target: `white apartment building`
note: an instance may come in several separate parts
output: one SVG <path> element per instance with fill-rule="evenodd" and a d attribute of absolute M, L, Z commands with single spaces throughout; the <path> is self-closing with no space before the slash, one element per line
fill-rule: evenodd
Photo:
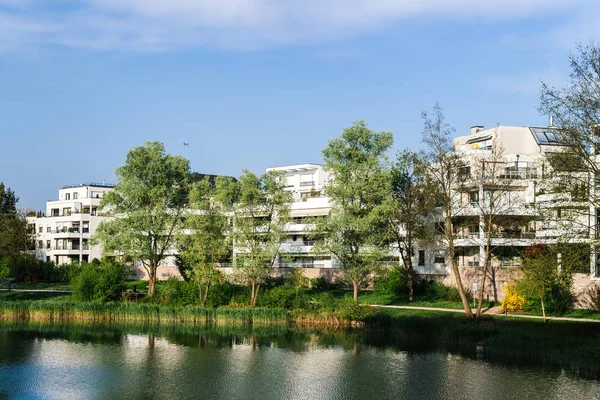
<path fill-rule="evenodd" d="M 281 251 L 282 256 L 277 267 L 286 268 L 294 267 L 307 268 L 316 268 L 317 273 L 322 268 L 332 269 L 336 266 L 330 255 L 326 254 L 314 254 L 314 242 L 309 238 L 310 231 L 307 222 L 309 218 L 328 215 L 330 207 L 329 200 L 324 194 L 324 189 L 329 180 L 329 176 L 323 169 L 320 164 L 309 164 L 296 165 L 268 168 L 267 171 L 277 171 L 283 174 L 286 184 L 286 190 L 292 192 L 293 200 L 290 213 L 291 218 L 287 238 L 282 244 Z"/>
<path fill-rule="evenodd" d="M 496 173 L 496 182 L 507 182 L 500 206 L 496 208 L 501 217 L 501 224 L 494 226 L 491 235 L 492 258 L 491 264 L 494 268 L 496 288 L 491 286 L 483 289 L 490 295 L 497 295 L 508 281 L 514 278 L 521 261 L 521 252 L 530 245 L 563 243 L 574 244 L 589 244 L 594 235 L 597 211 L 590 204 L 588 196 L 594 185 L 584 173 L 569 172 L 571 178 L 581 182 L 582 187 L 575 185 L 575 190 L 570 190 L 560 185 L 557 153 L 566 150 L 553 127 L 534 127 L 500 126 L 490 129 L 474 126 L 469 134 L 454 139 L 454 147 L 464 161 L 461 173 L 466 176 L 457 190 L 454 225 L 457 264 L 468 287 L 478 279 L 478 266 L 483 265 L 484 248 L 486 240 L 486 234 L 483 223 L 483 211 L 492 195 L 489 188 L 476 179 L 491 162 L 500 163 L 494 169 Z M 443 248 L 432 246 L 423 246 L 416 251 L 414 265 L 417 273 L 427 276 L 440 276 L 448 283 L 452 282 L 447 254 Z M 590 260 L 591 276 L 595 276 L 595 263 Z M 585 277 L 589 283 L 589 274 Z"/>
<path fill-rule="evenodd" d="M 65 186 L 58 191 L 58 199 L 47 201 L 45 213 L 34 217 L 28 217 L 29 225 L 35 225 L 36 252 L 41 259 L 54 262 L 58 265 L 73 262 L 89 262 L 96 258 L 100 259 L 102 255 L 100 246 L 90 246 L 89 240 L 99 224 L 104 218 L 99 210 L 102 197 L 107 192 L 113 190 L 114 185 L 103 183 L 89 183 L 77 185 Z"/>

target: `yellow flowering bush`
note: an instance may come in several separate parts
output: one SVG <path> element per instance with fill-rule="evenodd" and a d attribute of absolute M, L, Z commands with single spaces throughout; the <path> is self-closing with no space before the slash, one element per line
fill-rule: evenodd
<path fill-rule="evenodd" d="M 501 304 L 502 307 L 506 307 L 508 312 L 522 311 L 527 301 L 523 295 L 519 292 L 514 284 L 511 284 L 506 286 L 503 292 L 505 297 L 503 302 Z"/>

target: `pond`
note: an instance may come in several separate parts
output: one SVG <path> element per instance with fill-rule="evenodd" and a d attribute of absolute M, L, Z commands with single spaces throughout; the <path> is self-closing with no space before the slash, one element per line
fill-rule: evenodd
<path fill-rule="evenodd" d="M 600 381 L 554 367 L 487 359 L 480 354 L 459 354 L 436 345 L 379 334 L 375 337 L 360 331 L 330 332 L 316 329 L 310 330 L 279 328 L 232 328 L 97 326 L 33 324 L 0 325 L 0 398 L 17 399 L 177 399 L 194 398 L 229 399 L 455 399 L 600 399 Z"/>

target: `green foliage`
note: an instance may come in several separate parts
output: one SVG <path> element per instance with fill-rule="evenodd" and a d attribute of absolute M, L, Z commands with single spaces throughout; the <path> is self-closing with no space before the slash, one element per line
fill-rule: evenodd
<path fill-rule="evenodd" d="M 279 172 L 271 171 L 259 177 L 245 170 L 237 182 L 227 179 L 217 179 L 215 194 L 215 200 L 226 207 L 231 216 L 232 222 L 231 236 L 237 247 L 241 250 L 236 257 L 235 267 L 244 280 L 251 284 L 251 294 L 250 305 L 255 306 L 260 286 L 269 276 L 280 252 L 282 242 L 287 233 L 286 226 L 289 220 L 289 212 L 292 199 L 291 193 L 285 190 L 285 181 Z"/>
<path fill-rule="evenodd" d="M 160 304 L 166 304 L 174 306 L 195 305 L 199 304 L 200 291 L 195 283 L 181 280 L 175 277 L 171 277 L 160 285 L 159 285 L 156 298 Z"/>
<path fill-rule="evenodd" d="M 383 271 L 377 276 L 374 289 L 393 295 L 408 294 L 408 274 L 406 268 L 398 266 L 391 269 L 387 269 Z"/>
<path fill-rule="evenodd" d="M 349 299 L 341 303 L 341 307 L 339 309 L 339 315 L 344 319 L 352 321 L 363 321 L 376 313 L 373 307 L 359 305 Z"/>
<path fill-rule="evenodd" d="M 539 310 L 558 313 L 563 313 L 572 310 L 574 301 L 574 296 L 572 292 L 572 274 L 567 267 L 559 270 L 555 251 L 547 246 L 539 245 L 529 247 L 525 250 L 523 263 L 524 275 L 523 279 L 518 283 L 517 288 L 527 298 L 527 309 L 532 310 Z"/>
<path fill-rule="evenodd" d="M 344 272 L 346 277 L 354 286 L 355 302 L 358 302 L 358 291 L 366 282 L 384 252 L 387 219 L 385 201 L 389 193 L 390 183 L 386 166 L 386 153 L 393 143 L 392 132 L 375 132 L 369 129 L 364 121 L 358 121 L 348 128 L 344 129 L 340 137 L 330 141 L 322 153 L 325 163 L 324 169 L 329 172 L 332 178 L 326 189 L 327 194 L 331 199 L 331 208 L 327 218 L 317 219 L 313 233 L 316 241 L 315 251 L 322 251 L 334 254 Z"/>
<path fill-rule="evenodd" d="M 100 223 L 91 243 L 101 243 L 106 253 L 116 252 L 137 260 L 141 260 L 149 276 L 149 295 L 153 295 L 157 268 L 164 256 L 166 251 L 173 248 L 175 235 L 183 226 L 183 213 L 187 209 L 189 187 L 188 183 L 189 169 L 189 162 L 184 158 L 165 153 L 164 144 L 157 142 L 146 142 L 144 145 L 130 150 L 127 155 L 126 163 L 116 170 L 118 181 L 114 191 L 106 193 L 102 199 L 102 205 L 104 212 L 116 218 Z"/>
<path fill-rule="evenodd" d="M 223 275 L 217 268 L 220 263 L 230 260 L 232 249 L 231 238 L 227 236 L 228 223 L 224 204 L 216 199 L 217 193 L 212 181 L 207 177 L 194 185 L 190 194 L 190 209 L 186 215 L 186 226 L 191 232 L 178 235 L 178 246 L 180 250 L 180 265 L 184 270 L 184 277 L 197 285 L 201 293 L 201 306 L 205 304 L 211 285 L 223 280 Z M 217 177 L 218 185 L 223 185 L 223 177 Z"/>
<path fill-rule="evenodd" d="M 293 308 L 294 304 L 294 300 L 296 299 L 297 295 L 295 288 L 292 288 L 283 286 L 279 286 L 264 292 L 258 301 L 258 305 L 262 307 L 280 308 L 289 309 Z"/>
<path fill-rule="evenodd" d="M 73 300 L 80 302 L 103 302 L 120 300 L 125 287 L 125 270 L 123 266 L 115 262 L 108 260 L 104 260 L 99 267 L 91 264 L 84 264 L 81 268 L 81 272 L 72 279 L 70 284 L 72 292 Z"/>
<path fill-rule="evenodd" d="M 7 257 L 2 257 L 4 258 L 0 258 L 0 282 L 9 277 L 11 270 L 10 272 L 10 267 L 11 259 Z"/>

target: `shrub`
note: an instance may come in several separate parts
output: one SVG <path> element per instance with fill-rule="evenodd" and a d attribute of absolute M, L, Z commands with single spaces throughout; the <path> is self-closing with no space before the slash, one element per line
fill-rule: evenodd
<path fill-rule="evenodd" d="M 353 321 L 364 321 L 367 317 L 375 313 L 374 308 L 367 306 L 358 305 L 349 299 L 342 303 L 339 312 L 340 316 L 345 319 Z"/>
<path fill-rule="evenodd" d="M 235 294 L 238 289 L 238 287 L 233 284 L 226 281 L 221 284 L 218 284 L 211 286 L 207 300 L 206 307 L 215 307 L 224 306 L 230 304 L 235 295 Z"/>
<path fill-rule="evenodd" d="M 156 296 L 159 303 L 172 305 L 173 306 L 179 306 L 190 305 L 199 303 L 199 297 L 200 293 L 197 285 L 192 282 L 183 281 L 175 277 L 170 277 L 169 279 L 159 285 Z"/>
<path fill-rule="evenodd" d="M 98 302 L 115 301 L 120 299 L 125 287 L 125 270 L 123 266 L 115 262 L 109 261 L 103 261 L 99 267 L 89 264 L 83 264 L 80 272 L 71 280 L 70 284 L 74 300 L 82 302 L 93 301 Z"/>
<path fill-rule="evenodd" d="M 515 284 L 506 286 L 503 293 L 505 297 L 501 305 L 506 308 L 508 312 L 514 312 L 523 310 L 525 308 L 527 301 L 523 295 L 517 290 L 516 285 Z"/>
<path fill-rule="evenodd" d="M 588 309 L 592 310 L 596 312 L 600 312 L 600 286 L 590 286 L 584 291 L 581 302 L 584 307 Z"/>
<path fill-rule="evenodd" d="M 258 306 L 263 307 L 280 308 L 291 309 L 294 305 L 294 301 L 296 297 L 296 292 L 295 288 L 292 288 L 283 286 L 279 286 L 264 292 L 258 297 Z"/>
<path fill-rule="evenodd" d="M 374 289 L 382 291 L 386 293 L 394 295 L 407 294 L 408 292 L 408 277 L 406 269 L 403 267 L 396 267 L 383 271 L 376 279 Z"/>

